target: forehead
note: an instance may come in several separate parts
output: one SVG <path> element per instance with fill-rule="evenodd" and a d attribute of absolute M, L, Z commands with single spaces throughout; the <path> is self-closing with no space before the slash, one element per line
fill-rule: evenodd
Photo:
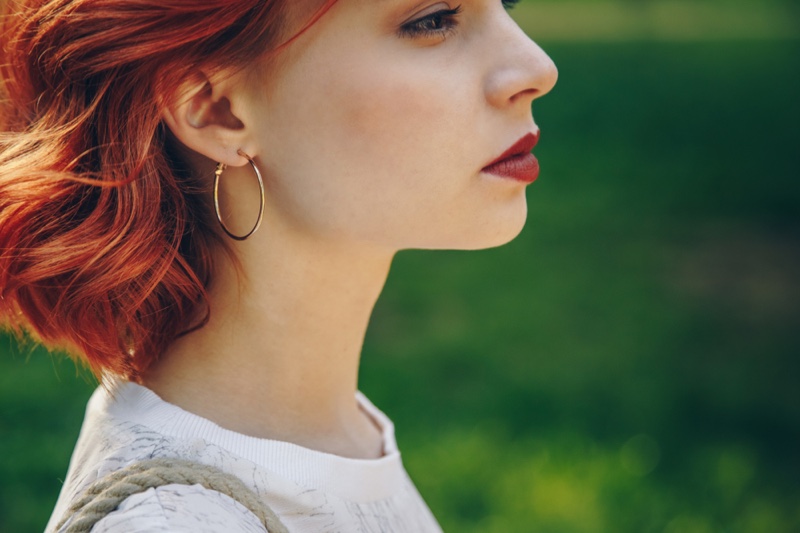
<path fill-rule="evenodd" d="M 338 25 L 340 29 L 364 31 L 371 24 L 385 25 L 389 21 L 409 15 L 422 5 L 428 4 L 432 0 L 284 0 L 282 32 L 284 38 L 280 42 L 291 40 L 312 26 L 321 24 L 325 25 L 325 21 L 334 18 L 340 19 Z M 351 20 L 352 25 L 342 20 Z M 378 16 L 378 20 L 371 18 Z"/>
<path fill-rule="evenodd" d="M 305 22 L 330 0 L 286 0 L 284 9 L 289 17 L 296 22 Z M 402 4 L 411 4 L 412 7 L 417 4 L 425 3 L 421 0 L 334 0 L 334 6 L 346 4 L 348 8 L 355 7 L 361 8 L 380 7 L 389 7 Z"/>

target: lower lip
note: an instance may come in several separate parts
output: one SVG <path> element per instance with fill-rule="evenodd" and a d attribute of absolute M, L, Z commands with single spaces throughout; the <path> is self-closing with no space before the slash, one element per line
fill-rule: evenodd
<path fill-rule="evenodd" d="M 533 183 L 538 177 L 540 168 L 537 158 L 531 153 L 510 157 L 483 169 L 484 172 L 526 183 Z"/>

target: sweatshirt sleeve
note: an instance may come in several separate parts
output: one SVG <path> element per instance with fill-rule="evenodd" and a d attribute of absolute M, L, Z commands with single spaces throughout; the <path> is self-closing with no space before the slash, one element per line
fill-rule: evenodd
<path fill-rule="evenodd" d="M 265 533 L 266 529 L 256 516 L 241 504 L 228 496 L 199 485 L 185 485 L 173 484 L 150 489 L 131 496 L 122 502 L 117 509 L 96 523 L 91 533 L 142 533 L 146 532 L 195 533 Z"/>

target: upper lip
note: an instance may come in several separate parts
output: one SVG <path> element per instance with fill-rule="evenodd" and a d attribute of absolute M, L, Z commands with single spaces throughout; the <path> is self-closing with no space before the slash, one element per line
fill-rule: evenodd
<path fill-rule="evenodd" d="M 485 168 L 489 167 L 505 159 L 515 156 L 530 153 L 539 141 L 540 133 L 539 131 L 532 133 L 528 133 L 517 141 L 501 155 L 489 163 Z"/>

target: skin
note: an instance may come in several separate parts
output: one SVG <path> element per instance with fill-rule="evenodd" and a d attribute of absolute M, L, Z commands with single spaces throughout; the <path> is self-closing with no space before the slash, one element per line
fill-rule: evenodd
<path fill-rule="evenodd" d="M 216 160 L 231 165 L 222 176 L 222 200 L 227 225 L 241 234 L 251 228 L 258 208 L 256 182 L 239 149 L 253 157 L 264 175 L 267 194 L 263 226 L 248 241 L 232 243 L 241 272 L 220 252 L 210 298 L 212 313 L 209 325 L 176 341 L 142 381 L 165 399 L 231 430 L 254 436 L 282 440 L 347 457 L 370 459 L 382 455 L 378 430 L 354 402 L 360 355 L 370 314 L 386 280 L 394 253 L 407 248 L 476 249 L 500 245 L 514 238 L 523 228 L 527 213 L 524 183 L 480 172 L 524 134 L 538 130 L 531 114 L 531 102 L 551 90 L 558 74 L 549 57 L 518 28 L 498 0 L 460 0 L 461 11 L 448 35 L 402 36 L 397 32 L 406 24 L 443 9 L 454 9 L 460 2 L 405 0 L 340 0 L 321 20 L 277 56 L 242 72 L 210 75 L 199 69 L 164 115 L 165 122 L 188 150 L 199 175 L 212 177 Z M 299 21 L 314 3 L 300 2 L 294 13 Z"/>

